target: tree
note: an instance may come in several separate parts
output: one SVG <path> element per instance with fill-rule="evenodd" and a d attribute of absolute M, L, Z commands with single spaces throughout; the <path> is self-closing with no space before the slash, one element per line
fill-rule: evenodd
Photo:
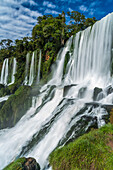
<path fill-rule="evenodd" d="M 9 39 L 3 39 L 3 41 L 2 39 L 0 43 L 1 49 L 8 49 L 13 45 L 13 41 Z"/>
<path fill-rule="evenodd" d="M 70 17 L 70 21 L 68 27 L 69 34 L 70 36 L 77 33 L 78 32 L 85 29 L 89 26 L 93 25 L 97 20 L 93 17 L 94 18 L 88 18 L 86 19 L 84 15 L 77 11 L 73 11 L 71 12 L 67 12 L 68 16 Z"/>

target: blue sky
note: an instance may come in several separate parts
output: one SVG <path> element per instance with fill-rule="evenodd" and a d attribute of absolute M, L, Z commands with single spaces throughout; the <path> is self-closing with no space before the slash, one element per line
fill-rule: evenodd
<path fill-rule="evenodd" d="M 20 39 L 25 36 L 30 36 L 33 27 L 37 22 L 37 17 L 42 15 L 45 14 L 51 14 L 55 16 L 64 11 L 66 12 L 74 10 L 82 13 L 87 17 L 95 17 L 98 19 L 100 19 L 106 15 L 111 12 L 113 12 L 113 0 L 0 0 L 0 40 L 2 39 L 6 39 L 8 38 L 14 40 L 18 38 Z"/>

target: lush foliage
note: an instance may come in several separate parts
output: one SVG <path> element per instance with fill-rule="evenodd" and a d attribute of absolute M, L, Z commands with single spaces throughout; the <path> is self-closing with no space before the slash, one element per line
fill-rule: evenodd
<path fill-rule="evenodd" d="M 112 146 L 113 140 L 113 125 L 109 124 L 97 130 L 92 130 L 87 134 L 84 135 L 75 140 L 76 141 L 69 144 L 66 146 L 59 148 L 51 153 L 50 158 L 50 165 L 52 166 L 53 170 L 59 170 L 63 169 L 70 170 L 78 169 L 83 170 L 88 169 L 86 170 L 95 169 L 93 170 L 99 169 L 103 169 L 107 170 L 109 169 L 113 169 L 113 144 Z"/>
<path fill-rule="evenodd" d="M 23 165 L 26 161 L 26 158 L 22 157 L 24 158 L 19 158 L 19 159 L 15 161 L 10 164 L 5 168 L 3 169 L 6 170 L 15 170 L 13 169 L 18 170 L 23 170 Z"/>
<path fill-rule="evenodd" d="M 15 125 L 20 118 L 24 115 L 27 110 L 31 105 L 31 97 L 30 93 L 31 91 L 31 87 L 25 86 L 20 86 L 16 91 L 15 93 L 11 95 L 5 103 L 1 106 L 0 113 L 0 128 L 2 128 L 11 127 Z"/>
<path fill-rule="evenodd" d="M 2 170 L 28 170 L 29 168 L 29 170 L 33 169 L 36 170 L 40 170 L 40 166 L 39 165 L 34 158 L 27 158 L 24 157 L 20 158 L 16 160 L 11 163 L 6 167 Z"/>
<path fill-rule="evenodd" d="M 70 20 L 74 21 L 68 25 L 67 24 L 65 14 L 64 12 L 55 17 L 51 15 L 47 15 L 41 16 L 37 18 L 37 23 L 34 27 L 32 31 L 32 37 L 24 37 L 24 38 L 20 40 L 16 39 L 14 43 L 12 40 L 6 39 L 2 40 L 0 43 L 0 73 L 2 68 L 3 62 L 5 58 L 10 58 L 10 60 L 15 57 L 17 61 L 17 71 L 15 75 L 15 83 L 9 86 L 6 86 L 0 85 L 0 97 L 7 95 L 11 95 L 7 101 L 5 102 L 0 103 L 0 128 L 11 127 L 20 119 L 30 106 L 31 102 L 30 95 L 31 95 L 30 88 L 26 86 L 26 87 L 22 86 L 25 79 L 26 54 L 29 53 L 30 55 L 30 61 L 31 61 L 32 52 L 36 50 L 37 60 L 38 62 L 39 58 L 39 52 L 41 48 L 42 53 L 41 72 L 41 76 L 42 80 L 41 80 L 40 84 L 46 81 L 49 76 L 51 76 L 51 74 L 48 75 L 50 72 L 52 63 L 56 60 L 57 54 L 59 50 L 64 44 L 69 37 L 74 33 L 74 34 L 79 31 L 85 29 L 88 25 L 92 25 L 95 21 L 95 19 L 86 19 L 84 15 L 79 13 L 75 11 L 74 10 L 72 14 L 68 13 L 69 17 L 70 15 Z M 65 61 L 64 74 L 66 71 L 65 69 L 69 59 L 69 55 L 68 53 Z M 35 80 L 33 85 L 34 89 L 33 93 L 37 94 L 37 86 L 35 89 Z M 37 62 L 34 64 L 38 65 L 35 67 L 39 67 Z M 94 22 L 89 22 L 90 20 Z M 35 75 L 36 79 L 37 75 Z M 30 62 L 29 63 L 30 66 Z"/>
<path fill-rule="evenodd" d="M 64 44 L 69 37 L 73 34 L 77 33 L 78 31 L 82 30 L 95 23 L 97 19 L 93 18 L 88 18 L 86 19 L 84 15 L 76 11 L 74 11 L 70 12 L 72 13 L 68 12 L 69 19 L 70 17 L 70 22 L 66 20 L 65 13 L 59 14 L 58 16 L 54 17 L 51 15 L 44 15 L 37 18 L 37 23 L 34 27 L 32 31 L 32 37 L 24 37 L 24 38 L 20 40 L 16 39 L 14 43 L 12 40 L 7 39 L 3 39 L 0 43 L 0 69 L 1 71 L 3 60 L 6 58 L 16 57 L 18 63 L 17 74 L 15 75 L 16 79 L 17 80 L 19 85 L 22 83 L 25 76 L 25 68 L 26 54 L 29 52 L 33 52 L 33 51 L 38 49 L 42 49 L 42 58 L 41 73 L 41 77 L 45 78 L 50 70 L 51 65 L 56 59 L 57 54 L 59 50 Z M 67 24 L 65 23 L 69 23 L 69 25 Z"/>

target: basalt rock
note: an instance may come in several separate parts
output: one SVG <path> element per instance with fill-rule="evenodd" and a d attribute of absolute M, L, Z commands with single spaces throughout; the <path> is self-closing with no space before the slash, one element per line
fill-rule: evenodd
<path fill-rule="evenodd" d="M 93 100 L 96 101 L 97 97 L 100 92 L 102 92 L 102 89 L 97 87 L 95 87 L 94 90 L 93 96 Z"/>
<path fill-rule="evenodd" d="M 111 85 L 107 87 L 106 90 L 107 95 L 111 94 L 112 92 L 113 94 L 113 89 Z"/>
<path fill-rule="evenodd" d="M 72 85 L 68 85 L 64 87 L 64 90 L 63 97 L 65 97 L 71 88 L 77 86 L 77 84 L 70 84 Z"/>
<path fill-rule="evenodd" d="M 29 158 L 26 159 L 26 163 L 24 165 L 24 170 L 40 170 L 40 166 L 39 165 L 34 158 L 29 157 Z"/>

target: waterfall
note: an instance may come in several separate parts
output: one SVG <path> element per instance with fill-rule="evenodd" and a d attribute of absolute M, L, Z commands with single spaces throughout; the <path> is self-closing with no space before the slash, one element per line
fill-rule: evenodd
<path fill-rule="evenodd" d="M 9 96 L 3 96 L 5 97 L 0 97 L 0 103 L 7 100 Z"/>
<path fill-rule="evenodd" d="M 14 58 L 13 61 L 13 67 L 11 79 L 11 83 L 7 84 L 9 85 L 13 84 L 15 81 L 15 77 L 16 69 L 17 61 L 16 63 L 16 58 Z"/>
<path fill-rule="evenodd" d="M 0 84 L 9 85 L 13 84 L 15 81 L 15 76 L 14 76 L 16 72 L 16 58 L 13 59 L 13 66 L 11 65 L 9 65 L 9 60 L 10 59 L 6 58 L 3 63 L 1 74 Z M 12 73 L 11 74 L 11 83 L 8 83 L 9 75 L 10 69 Z"/>
<path fill-rule="evenodd" d="M 57 71 L 56 69 L 53 75 L 53 79 L 51 80 L 50 80 L 49 84 L 58 84 L 56 85 L 61 84 L 63 75 L 63 69 L 65 57 L 66 54 L 70 49 L 72 42 L 72 38 L 74 37 L 71 37 L 67 42 L 64 48 L 59 51 L 57 58 L 58 58 L 57 63 Z"/>
<path fill-rule="evenodd" d="M 25 156 L 27 157 L 31 156 L 35 158 L 39 163 L 42 169 L 46 169 L 48 162 L 48 156 L 56 147 L 64 145 L 71 141 L 75 140 L 79 136 L 85 133 L 93 127 L 99 128 L 105 124 L 105 117 L 108 116 L 107 105 L 113 105 L 113 86 L 110 75 L 110 65 L 112 52 L 113 36 L 113 12 L 101 20 L 96 22 L 93 26 L 88 28 L 85 30 L 80 32 L 73 36 L 67 41 L 66 45 L 62 48 L 58 54 L 58 57 L 56 65 L 56 70 L 54 66 L 54 73 L 52 79 L 45 85 L 41 87 L 39 95 L 34 97 L 32 102 L 32 106 L 22 118 L 18 122 L 13 128 L 0 130 L 0 168 L 3 168 L 17 157 Z M 34 53 L 33 53 L 31 61 L 29 81 L 29 85 L 33 84 L 34 74 Z M 65 73 L 63 72 L 64 68 L 64 64 L 68 53 L 69 59 L 67 64 Z M 6 67 L 6 61 L 2 64 Z M 4 76 L 4 73 L 1 74 Z"/>
<path fill-rule="evenodd" d="M 96 22 L 93 27 L 90 27 L 85 30 L 81 32 L 77 33 L 73 41 L 74 45 L 74 50 L 71 58 L 69 64 L 69 70 L 66 77 L 66 81 L 69 83 L 73 83 L 77 84 L 79 81 L 79 83 L 85 80 L 85 79 L 92 80 L 93 84 L 97 83 L 99 84 L 98 85 L 102 86 L 105 84 L 109 83 L 110 76 L 110 72 L 111 52 L 112 41 L 113 29 L 112 31 L 113 24 L 112 20 L 113 16 L 113 14 L 109 14 L 109 15 L 101 20 Z"/>
<path fill-rule="evenodd" d="M 1 79 L 0 83 L 6 85 L 7 85 L 8 81 L 8 63 L 9 59 L 5 59 L 3 63 L 1 74 Z"/>
<path fill-rule="evenodd" d="M 24 84 L 27 85 L 28 81 L 28 76 L 29 64 L 30 53 L 27 53 L 26 58 L 26 62 L 25 73 L 25 77 Z"/>
<path fill-rule="evenodd" d="M 34 51 L 32 55 L 32 56 L 30 69 L 29 82 L 29 86 L 31 86 L 33 82 L 34 78 L 35 69 L 34 66 L 35 62 Z"/>
<path fill-rule="evenodd" d="M 38 75 L 37 80 L 38 84 L 40 80 L 40 75 L 41 63 L 41 57 L 42 59 L 41 55 L 41 51 L 40 49 L 39 57 L 38 70 Z"/>
<path fill-rule="evenodd" d="M 6 64 L 5 73 L 4 80 L 4 84 L 7 85 L 8 79 L 8 61 L 10 60 L 6 59 Z"/>
<path fill-rule="evenodd" d="M 30 60 L 30 53 L 27 53 L 26 58 L 26 63 L 25 72 L 25 76 L 24 85 L 29 85 L 30 87 L 33 83 L 36 75 L 34 74 L 36 74 L 37 64 L 37 51 L 34 51 L 31 58 L 31 61 Z M 30 67 L 29 69 L 29 63 L 31 62 Z"/>
<path fill-rule="evenodd" d="M 6 62 L 6 58 L 3 63 L 1 74 L 0 84 L 4 84 L 4 78 L 5 70 Z"/>

